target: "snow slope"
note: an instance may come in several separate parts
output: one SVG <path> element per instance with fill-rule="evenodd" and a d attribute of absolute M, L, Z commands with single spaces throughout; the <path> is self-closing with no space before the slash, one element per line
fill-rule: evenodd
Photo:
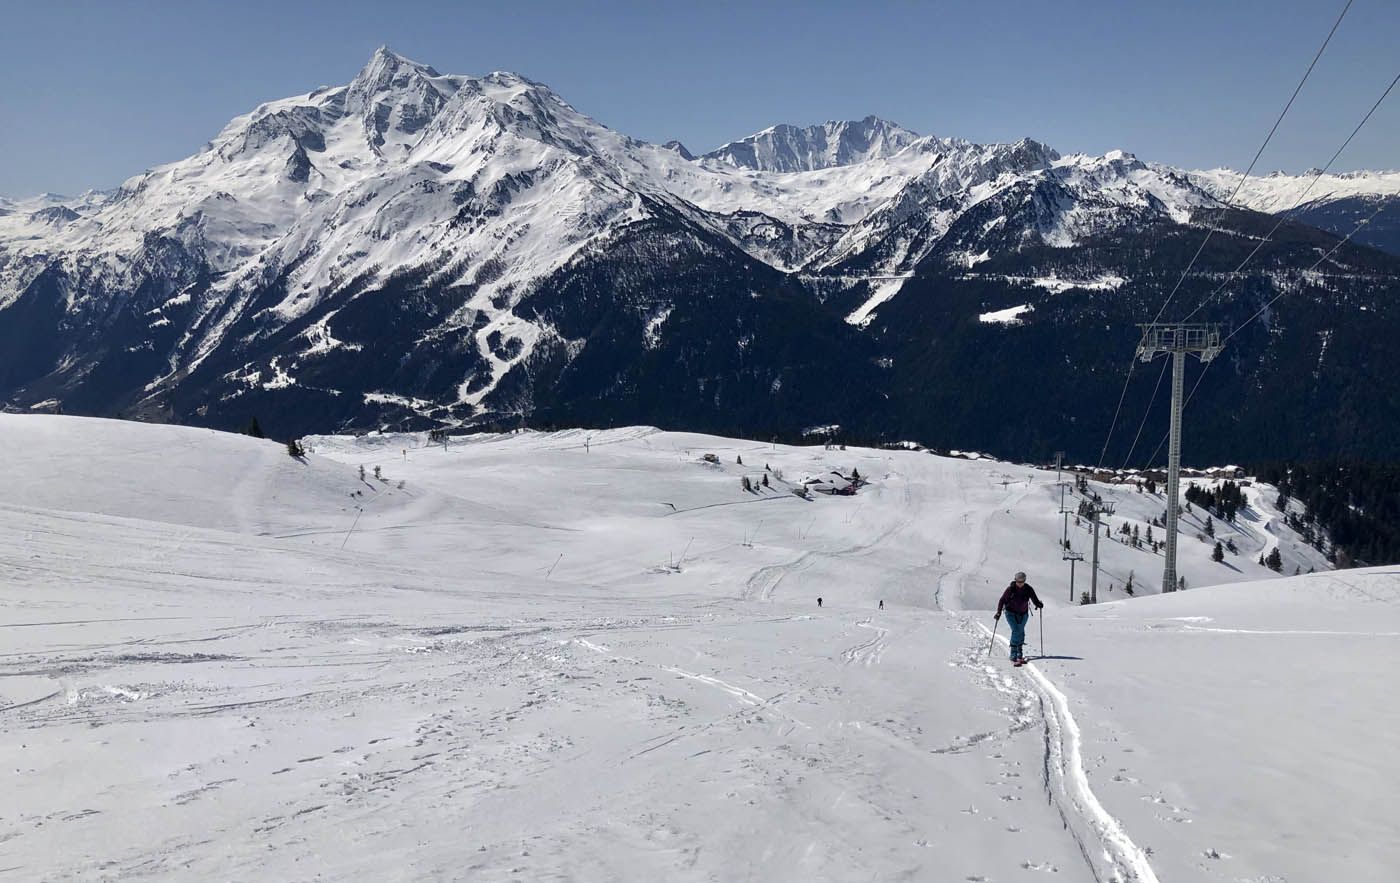
<path fill-rule="evenodd" d="M 1393 568 L 1278 579 L 1251 559 L 1213 564 L 1204 545 L 1182 538 L 1188 585 L 1231 584 L 1086 607 L 1068 606 L 1054 472 L 915 452 L 789 447 L 640 428 L 471 436 L 435 446 L 415 435 L 309 439 L 304 463 L 275 443 L 199 430 L 64 417 L 0 415 L 8 478 L 0 495 L 0 633 L 0 755 L 7 778 L 0 814 L 7 836 L 0 878 L 475 879 L 1019 879 L 1050 871 L 1067 880 L 1387 879 L 1400 854 L 1379 802 L 1400 784 L 1400 763 L 1365 738 L 1396 723 L 1376 678 L 1400 648 L 1400 584 Z M 1011 570 L 1025 568 L 1046 601 L 1044 658 L 1022 671 L 987 653 L 989 610 Z M 854 496 L 797 497 L 792 486 L 856 469 L 870 482 Z M 1137 568 L 1148 593 L 1161 559 L 1110 541 L 1102 550 L 1111 573 Z M 1161 505 L 1131 491 L 1094 485 L 1127 511 Z M 1305 560 L 1291 535 L 1273 535 L 1287 560 Z M 1244 523 L 1240 542 L 1268 542 L 1259 522 Z M 771 483 L 744 493 L 741 475 Z"/>

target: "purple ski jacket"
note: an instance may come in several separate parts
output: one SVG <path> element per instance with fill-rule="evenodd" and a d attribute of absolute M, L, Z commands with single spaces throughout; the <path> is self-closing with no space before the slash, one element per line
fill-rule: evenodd
<path fill-rule="evenodd" d="M 999 617 L 1004 609 L 1008 611 L 1023 614 L 1028 612 L 1029 603 L 1033 602 L 1038 609 L 1043 607 L 1032 586 L 1028 583 L 1018 587 L 1013 580 L 1003 593 L 998 603 L 996 615 Z"/>

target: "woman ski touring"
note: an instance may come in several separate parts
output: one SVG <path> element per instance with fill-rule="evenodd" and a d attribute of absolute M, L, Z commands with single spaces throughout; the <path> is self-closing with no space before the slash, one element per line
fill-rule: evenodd
<path fill-rule="evenodd" d="M 1029 605 L 1033 602 L 1037 610 L 1042 609 L 1044 605 L 1038 598 L 1032 586 L 1026 583 L 1026 573 L 1017 572 L 1012 583 L 1008 585 L 999 600 L 994 620 L 999 620 L 1004 609 L 1011 629 L 1010 644 L 1010 658 L 1016 667 L 1026 663 L 1023 652 L 1025 628 L 1029 618 Z"/>

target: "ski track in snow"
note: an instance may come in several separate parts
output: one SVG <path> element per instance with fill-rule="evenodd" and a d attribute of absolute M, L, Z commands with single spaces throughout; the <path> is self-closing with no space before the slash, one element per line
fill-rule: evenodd
<path fill-rule="evenodd" d="M 1080 844 L 1086 861 L 1098 880 L 1135 881 L 1142 883 L 1157 883 L 1157 878 L 1148 862 L 1146 854 L 1129 836 L 1117 819 L 1105 810 L 1090 786 L 1082 759 L 1082 740 L 1078 724 L 1070 710 L 1067 698 L 1032 662 L 1023 667 L 1040 699 L 1045 728 L 1046 755 L 1045 786 L 1059 806 L 1067 827 L 1079 838 L 1083 837 L 1072 817 L 1085 820 L 1101 845 L 1101 853 L 1081 839 Z M 1009 637 L 996 635 L 981 622 L 976 622 L 988 638 L 993 638 L 1009 648 Z M 1100 857 L 1109 864 L 1106 869 L 1101 869 Z"/>
<path fill-rule="evenodd" d="M 885 649 L 885 638 L 888 633 L 888 629 L 875 625 L 867 618 L 855 624 L 859 627 L 872 630 L 876 633 L 867 640 L 843 651 L 842 655 L 846 665 L 861 664 L 868 666 L 879 663 Z"/>

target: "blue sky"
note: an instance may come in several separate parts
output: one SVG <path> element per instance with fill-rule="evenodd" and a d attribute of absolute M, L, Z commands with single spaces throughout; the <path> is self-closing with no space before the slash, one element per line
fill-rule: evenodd
<path fill-rule="evenodd" d="M 781 121 L 802 124 L 876 114 L 919 132 L 989 142 L 1034 137 L 1064 152 L 1122 150 L 1182 167 L 1247 166 L 1346 0 L 1222 0 L 999 2 L 738 3 L 534 2 L 227 2 L 100 2 L 0 0 L 0 193 L 13 196 L 113 186 L 146 168 L 190 155 L 232 118 L 263 101 L 348 82 L 380 44 L 444 72 L 474 75 L 509 69 L 548 84 L 574 106 L 614 129 L 655 142 L 678 138 L 697 154 Z M 1400 69 L 1400 2 L 1356 0 L 1257 169 L 1297 172 L 1324 163 Z M 1336 167 L 1400 169 L 1400 94 L 1396 89 Z"/>

